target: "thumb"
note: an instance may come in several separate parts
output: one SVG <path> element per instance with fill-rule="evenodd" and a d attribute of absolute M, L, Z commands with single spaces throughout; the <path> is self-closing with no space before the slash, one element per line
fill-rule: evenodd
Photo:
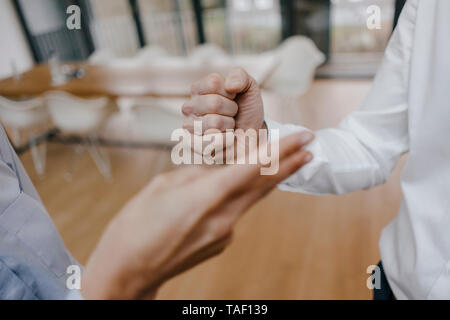
<path fill-rule="evenodd" d="M 226 78 L 225 83 L 225 90 L 230 93 L 238 94 L 247 92 L 252 86 L 257 85 L 255 81 L 248 74 L 243 68 L 238 67 L 231 70 Z"/>
<path fill-rule="evenodd" d="M 225 90 L 231 94 L 236 94 L 235 102 L 238 104 L 239 110 L 235 118 L 235 127 L 237 128 L 246 130 L 250 128 L 257 130 L 263 127 L 264 119 L 264 112 L 263 103 L 258 83 L 242 68 L 233 68 L 230 72 L 225 81 Z"/>

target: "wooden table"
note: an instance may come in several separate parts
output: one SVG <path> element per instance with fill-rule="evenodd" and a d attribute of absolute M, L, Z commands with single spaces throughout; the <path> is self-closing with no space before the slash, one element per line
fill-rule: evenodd
<path fill-rule="evenodd" d="M 216 67 L 199 65 L 195 66 L 180 63 L 176 66 L 166 65 L 143 65 L 139 66 L 128 63 L 107 66 L 83 64 L 69 64 L 74 67 L 82 67 L 85 71 L 85 76 L 79 79 L 73 79 L 60 86 L 52 86 L 49 67 L 45 64 L 39 65 L 22 74 L 20 79 L 8 78 L 0 81 L 0 95 L 17 98 L 41 95 L 48 91 L 55 90 L 62 90 L 78 96 L 107 96 L 113 98 L 123 96 L 136 97 L 141 96 L 174 97 L 189 96 L 191 84 L 212 72 L 227 74 L 232 65 Z M 252 70 L 252 74 L 259 83 L 263 83 L 277 65 L 274 59 L 261 62 L 245 62 L 244 68 Z"/>
<path fill-rule="evenodd" d="M 173 71 L 158 70 L 158 68 L 148 68 L 128 66 L 122 66 L 114 67 L 110 66 L 80 65 L 85 71 L 85 76 L 82 78 L 69 80 L 66 84 L 58 86 L 52 86 L 49 66 L 45 64 L 36 66 L 30 70 L 22 74 L 20 79 L 16 80 L 11 77 L 0 81 L 0 95 L 19 98 L 21 97 L 36 96 L 43 94 L 48 91 L 55 90 L 62 90 L 78 96 L 106 96 L 114 98 L 120 96 L 184 96 L 189 94 L 190 83 L 202 77 L 208 73 L 207 70 L 191 70 L 188 75 L 185 71 L 181 76 Z"/>

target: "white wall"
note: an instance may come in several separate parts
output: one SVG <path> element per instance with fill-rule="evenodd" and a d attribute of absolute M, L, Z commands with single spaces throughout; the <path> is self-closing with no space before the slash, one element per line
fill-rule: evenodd
<path fill-rule="evenodd" d="M 12 75 L 11 61 L 14 61 L 19 71 L 24 71 L 33 66 L 33 59 L 15 11 L 10 0 L 0 0 L 0 78 L 7 77 Z"/>

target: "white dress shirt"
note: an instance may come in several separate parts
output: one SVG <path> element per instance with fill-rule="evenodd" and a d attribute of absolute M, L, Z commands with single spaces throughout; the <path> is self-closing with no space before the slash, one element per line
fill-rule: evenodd
<path fill-rule="evenodd" d="M 401 181 L 403 199 L 398 216 L 383 230 L 379 245 L 384 268 L 390 285 L 397 299 L 450 299 L 450 0 L 409 0 L 404 8 L 399 24 L 390 41 L 372 89 L 360 110 L 349 115 L 338 128 L 316 131 L 316 139 L 309 147 L 315 157 L 313 161 L 284 182 L 279 188 L 290 191 L 317 194 L 340 194 L 373 187 L 387 181 L 401 154 L 410 153 Z M 280 136 L 285 136 L 293 132 L 306 129 L 299 126 L 278 124 L 267 120 L 268 129 L 280 129 Z"/>

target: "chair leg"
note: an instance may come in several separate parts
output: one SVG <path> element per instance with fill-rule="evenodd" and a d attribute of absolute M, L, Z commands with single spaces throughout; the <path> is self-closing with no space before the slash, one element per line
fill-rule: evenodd
<path fill-rule="evenodd" d="M 8 132 L 9 131 L 12 144 L 17 147 L 18 146 L 20 146 L 21 142 L 22 139 L 20 130 L 16 128 L 9 128 Z"/>
<path fill-rule="evenodd" d="M 106 151 L 99 146 L 98 139 L 96 135 L 91 135 L 88 139 L 89 141 L 88 146 L 88 150 L 90 154 L 98 169 L 105 179 L 106 181 L 111 182 L 112 180 L 111 166 L 109 157 Z"/>
<path fill-rule="evenodd" d="M 65 179 L 69 182 L 72 182 L 73 178 L 73 174 L 76 166 L 81 156 L 85 150 L 85 147 L 82 145 L 75 145 L 73 148 L 74 154 L 71 158 L 69 165 L 64 175 Z"/>
<path fill-rule="evenodd" d="M 33 135 L 30 135 L 30 148 L 32 159 L 34 164 L 35 170 L 39 177 L 41 178 L 44 176 L 45 172 L 46 162 L 46 158 L 47 146 L 45 142 L 42 142 L 39 146 L 36 142 L 36 140 L 37 136 Z"/>

